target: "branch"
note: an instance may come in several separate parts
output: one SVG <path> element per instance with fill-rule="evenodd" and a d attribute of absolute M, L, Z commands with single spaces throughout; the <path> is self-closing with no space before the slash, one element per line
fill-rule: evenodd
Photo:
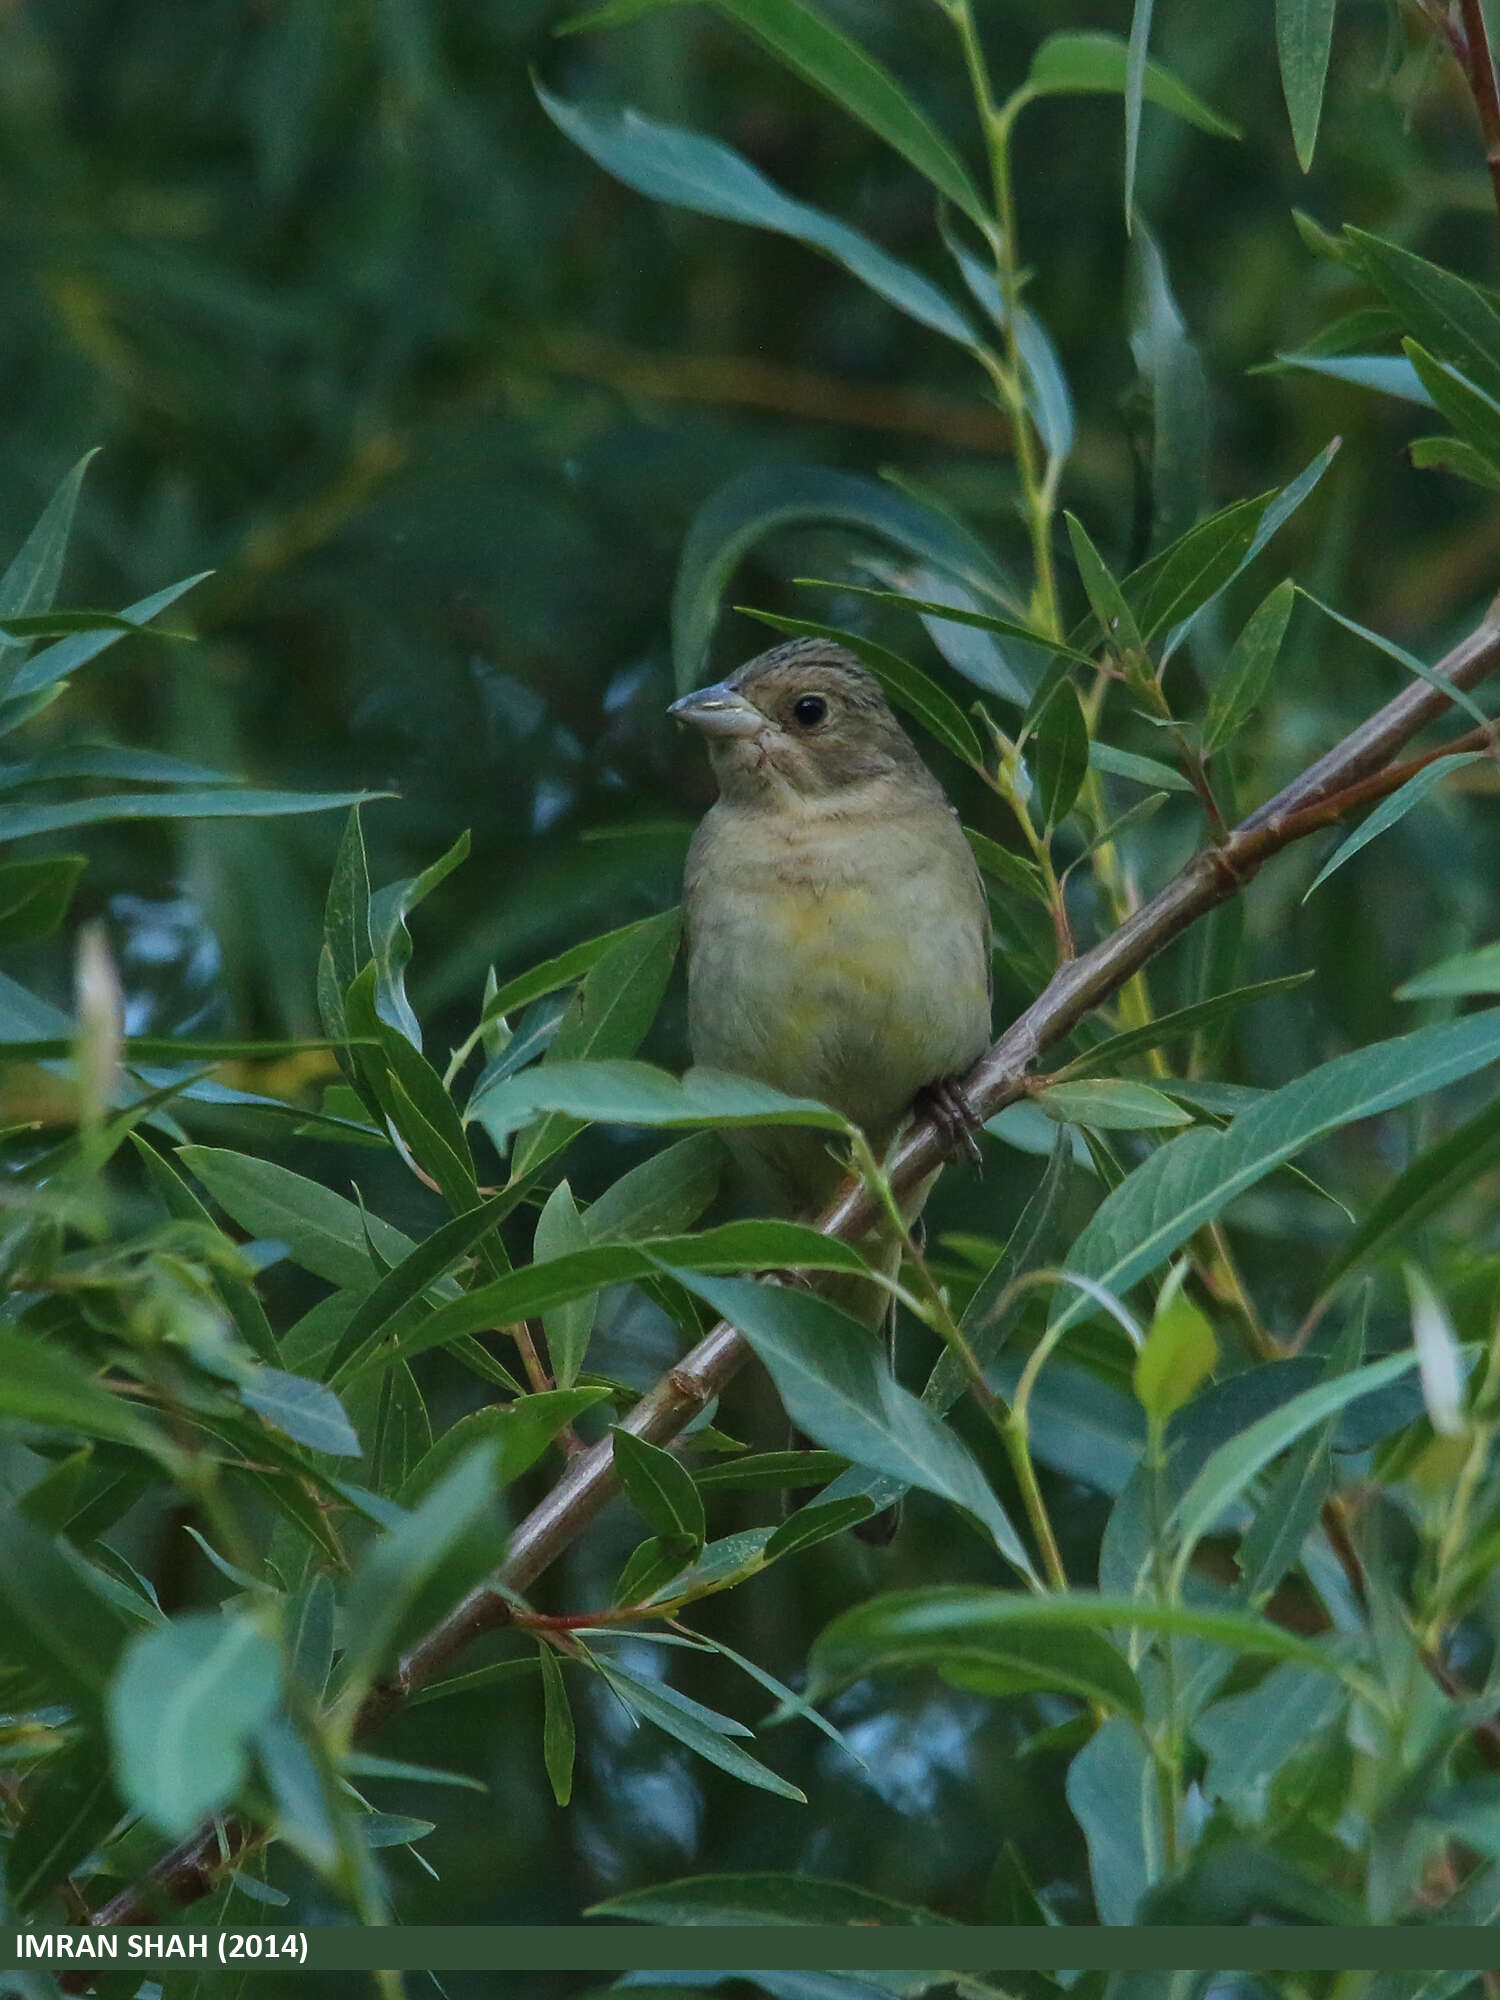
<path fill-rule="evenodd" d="M 1477 111 L 1498 214 L 1500 210 L 1500 95 L 1482 7 L 1481 0 L 1461 0 L 1464 48 L 1462 63 Z"/>
<path fill-rule="evenodd" d="M 984 1121 L 1024 1094 L 1026 1072 L 1045 1048 L 1061 1039 L 1195 922 L 1240 892 L 1266 862 L 1294 842 L 1400 787 L 1431 755 L 1386 769 L 1390 757 L 1451 706 L 1444 691 L 1417 680 L 1214 846 L 1201 850 L 1168 885 L 1101 943 L 1062 966 L 1042 994 L 999 1038 L 971 1073 L 963 1087 Z M 355 1725 L 361 1739 L 384 1727 L 411 1694 L 437 1680 L 477 1637 L 513 1622 L 513 1596 L 524 1591 L 574 1542 L 616 1491 L 611 1442 L 605 1439 L 574 1459 L 553 1489 L 514 1530 L 502 1568 L 471 1592 L 405 1655 L 392 1675 L 371 1690 Z M 749 1344 L 722 1321 L 631 1410 L 623 1428 L 660 1445 L 677 1436 L 752 1356 Z M 169 1852 L 144 1883 L 121 1892 L 92 1919 L 98 1926 L 150 1923 L 165 1903 L 188 1903 L 207 1892 L 213 1876 L 250 1838 L 236 1823 L 215 1822 Z M 1441 661 L 1435 673 L 1467 691 L 1500 666 L 1500 600 L 1497 596 L 1479 627 Z M 944 1162 L 951 1144 L 938 1124 L 922 1119 L 906 1133 L 887 1165 L 896 1192 L 907 1190 Z M 847 1184 L 817 1224 L 824 1234 L 855 1242 L 876 1226 L 877 1208 L 862 1185 Z M 1493 747 L 1492 733 L 1480 730 L 1472 740 Z"/>

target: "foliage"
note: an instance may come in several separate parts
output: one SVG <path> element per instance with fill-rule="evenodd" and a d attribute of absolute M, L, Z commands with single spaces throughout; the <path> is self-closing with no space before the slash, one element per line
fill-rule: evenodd
<path fill-rule="evenodd" d="M 959 801 L 995 905 L 997 1024 L 1398 685 L 1423 682 L 1493 567 L 1492 493 L 1500 484 L 1500 315 L 1464 212 L 1487 198 L 1457 60 L 1426 11 L 1393 20 L 1380 97 L 1337 84 L 1333 5 L 1295 0 L 1265 24 L 1034 19 L 1025 5 L 849 8 L 829 0 L 618 0 L 575 22 L 412 1 L 354 19 L 291 0 L 248 28 L 68 267 L 50 261 L 107 149 L 60 100 L 86 64 L 59 9 L 0 30 L 56 88 L 25 108 L 38 213 L 9 344 L 52 386 L 10 447 L 18 553 L 0 582 L 0 733 L 26 738 L 0 772 L 0 878 L 6 1165 L 0 1377 L 5 1893 L 22 1921 L 101 1907 L 215 1815 L 265 1834 L 216 1850 L 213 1914 L 572 1921 L 587 1907 L 645 1922 L 1456 1921 L 1494 1889 L 1500 1274 L 1495 1241 L 1494 750 L 1480 694 L 1475 737 L 1394 779 L 1343 843 L 1283 864 L 1092 1012 L 986 1134 L 987 1179 L 949 1174 L 901 1274 L 902 1380 L 814 1279 L 869 1272 L 865 1246 L 729 1211 L 721 1131 L 777 1121 L 823 1130 L 890 1211 L 882 1167 L 828 1108 L 682 1065 L 674 878 L 696 794 L 657 712 L 763 628 L 838 635 L 869 663 Z M 635 1436 L 630 1414 L 721 1315 L 740 1329 L 811 1448 L 786 1450 L 764 1387 L 740 1385 L 662 1443 Z M 232 11 L 144 9 L 103 123 L 122 154 Z M 511 1534 L 586 1448 L 607 1439 L 623 1493 L 545 1579 L 505 1569 Z M 721 314 L 745 345 L 797 322 L 809 352 L 716 377 L 729 417 L 637 420 L 625 404 L 680 395 Z M 28 534 L 19 515 L 76 370 L 101 433 L 115 396 L 139 399 L 96 474 L 75 463 Z M 76 512 L 74 568 L 153 584 L 120 613 L 54 610 Z M 1333 152 L 1346 179 L 1314 183 L 1358 225 L 1286 227 L 1290 173 Z M 143 712 L 87 669 L 118 644 L 175 754 L 110 741 Z M 531 259 L 497 370 L 497 246 Z M 420 1651 L 476 1586 L 491 1593 L 479 1642 Z M 794 435 L 815 361 L 844 454 Z M 912 1519 L 887 1557 L 848 1531 L 906 1490 Z M 252 767 L 357 781 L 325 792 L 225 776 L 241 744 Z M 1237 222 L 1227 156 L 1244 130 L 1263 176 Z M 336 851 L 275 842 L 326 808 L 345 812 Z M 1210 451 L 1210 385 L 1255 364 Z M 866 424 L 906 440 L 895 466 L 857 443 Z M 679 238 L 638 195 L 704 219 Z M 242 159 L 205 129 L 230 100 Z M 1088 142 L 1124 127 L 1122 178 Z M 199 642 L 155 621 L 201 605 Z M 196 899 L 168 921 L 163 878 Z"/>

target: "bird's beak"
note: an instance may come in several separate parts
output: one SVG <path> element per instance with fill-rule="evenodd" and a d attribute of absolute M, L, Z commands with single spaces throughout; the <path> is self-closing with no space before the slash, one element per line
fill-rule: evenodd
<path fill-rule="evenodd" d="M 727 683 L 722 682 L 685 695 L 669 706 L 668 714 L 712 738 L 751 737 L 766 727 L 766 717 L 749 701 Z"/>

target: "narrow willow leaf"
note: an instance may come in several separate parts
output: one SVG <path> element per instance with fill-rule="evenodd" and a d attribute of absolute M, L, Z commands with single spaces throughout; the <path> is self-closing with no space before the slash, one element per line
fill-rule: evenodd
<path fill-rule="evenodd" d="M 1001 1659 L 1013 1641 L 1029 1631 L 1071 1636 L 1143 1630 L 1196 1638 L 1246 1656 L 1294 1659 L 1327 1675 L 1339 1676 L 1343 1670 L 1339 1656 L 1249 1613 L 1075 1591 L 1039 1595 L 965 1586 L 943 1586 L 874 1596 L 836 1617 L 817 1637 L 810 1653 L 808 1697 L 817 1700 L 868 1674 L 922 1665 L 940 1666 L 970 1655 L 980 1664 L 991 1647 Z M 1109 1640 L 1109 1651 L 1093 1655 L 1096 1677 L 1121 1713 L 1140 1714 L 1141 1694 L 1122 1656 Z"/>
<path fill-rule="evenodd" d="M 1404 339 L 1402 346 L 1434 404 L 1467 443 L 1491 462 L 1500 461 L 1500 403 L 1476 387 L 1452 365 L 1438 360 L 1414 340 Z"/>
<path fill-rule="evenodd" d="M 1304 904 L 1332 874 L 1383 832 L 1396 824 L 1434 788 L 1457 770 L 1488 757 L 1486 752 L 1473 752 L 1437 759 L 1426 766 L 1396 791 L 1380 802 L 1355 831 L 1342 841 L 1311 883 L 1302 898 Z"/>
<path fill-rule="evenodd" d="M 571 1389 L 585 1358 L 596 1315 L 598 1293 L 574 1299 L 542 1316 L 548 1356 L 558 1388 Z M 534 1260 L 541 1263 L 587 1247 L 590 1241 L 566 1178 L 553 1189 L 539 1215 L 534 1238 Z"/>
<path fill-rule="evenodd" d="M 1432 399 L 1411 362 L 1404 357 L 1375 354 L 1329 356 L 1306 351 L 1277 352 L 1271 373 L 1281 369 L 1303 371 L 1325 376 L 1425 407 L 1433 407 Z"/>
<path fill-rule="evenodd" d="M 868 1330 L 824 1300 L 785 1288 L 730 1278 L 710 1278 L 680 1267 L 672 1273 L 743 1334 L 770 1371 L 792 1421 L 816 1440 L 861 1466 L 933 1493 L 970 1513 L 989 1530 L 999 1551 L 1026 1577 L 1034 1576 L 1029 1558 L 1006 1513 L 959 1437 L 896 1382 Z"/>
<path fill-rule="evenodd" d="M 1125 136 L 1123 187 L 1123 209 L 1127 233 L 1131 230 L 1134 214 L 1134 194 L 1146 69 L 1154 0 L 1134 0 L 1126 60 L 1124 88 L 1124 114 Z"/>
<path fill-rule="evenodd" d="M 640 1438 L 618 1425 L 613 1428 L 615 1469 L 630 1501 L 654 1535 L 688 1544 L 687 1560 L 696 1555 L 705 1541 L 707 1530 L 703 1500 L 689 1470 L 671 1453 Z"/>
<path fill-rule="evenodd" d="M 364 1291 L 375 1274 L 366 1238 L 383 1259 L 396 1264 L 416 1248 L 406 1235 L 319 1184 L 274 1163 L 223 1149 L 191 1146 L 179 1148 L 177 1161 L 203 1183 L 219 1206 L 254 1239 L 286 1242 L 295 1263 L 340 1287 Z"/>
<path fill-rule="evenodd" d="M 470 1105 L 469 1114 L 501 1145 L 511 1133 L 542 1112 L 562 1113 L 579 1120 L 670 1129 L 695 1126 L 735 1127 L 785 1124 L 845 1133 L 850 1129 L 842 1115 L 813 1100 L 790 1097 L 754 1080 L 705 1068 L 693 1068 L 681 1079 L 647 1064 L 631 1061 L 600 1060 L 544 1064 L 499 1083 Z"/>
<path fill-rule="evenodd" d="M 1068 1269 L 1101 1284 L 1118 1297 L 1170 1256 L 1188 1237 L 1266 1175 L 1329 1132 L 1431 1093 L 1500 1059 L 1500 1009 L 1348 1052 L 1263 1098 L 1220 1131 L 1195 1130 L 1163 1145 L 1106 1198 L 1069 1252 Z M 1085 1299 L 1063 1306 L 1057 1319 L 1068 1326 L 1093 1313 L 1093 1304 Z"/>
<path fill-rule="evenodd" d="M 983 769 L 984 761 L 979 739 L 966 714 L 943 689 L 901 656 L 863 635 L 814 621 L 789 618 L 746 607 L 738 607 L 774 629 L 789 635 L 827 637 L 851 649 L 875 676 L 892 705 L 912 716 L 952 753 L 975 769 Z"/>
<path fill-rule="evenodd" d="M 1181 772 L 1157 760 L 1124 751 L 1096 739 L 1089 742 L 1089 763 L 1091 768 L 1144 785 L 1179 792 L 1192 792 L 1192 782 Z"/>
<path fill-rule="evenodd" d="M 1205 757 L 1226 745 L 1259 709 L 1268 690 L 1296 595 L 1291 581 L 1285 579 L 1266 596 L 1241 631 L 1213 685 L 1208 711 L 1203 723 L 1201 743 Z"/>
<path fill-rule="evenodd" d="M 240 1400 L 273 1427 L 310 1449 L 332 1455 L 361 1457 L 362 1446 L 337 1396 L 326 1385 L 272 1368 L 259 1368 L 240 1386 Z"/>
<path fill-rule="evenodd" d="M 1384 296 L 1403 326 L 1440 360 L 1450 363 L 1484 393 L 1500 402 L 1500 312 L 1479 288 L 1449 271 L 1373 234 L 1351 227 L 1343 235 L 1365 275 Z"/>
<path fill-rule="evenodd" d="M 625 1892 L 585 1910 L 584 1915 L 612 1917 L 656 1925 L 687 1926 L 752 1925 L 814 1925 L 946 1926 L 954 1921 L 929 1910 L 890 1899 L 860 1887 L 800 1873 L 752 1872 L 702 1875 Z"/>
<path fill-rule="evenodd" d="M 1274 494 L 1270 492 L 1234 503 L 1193 526 L 1126 578 L 1121 589 L 1135 611 L 1143 639 L 1148 643 L 1164 631 L 1191 618 L 1237 574 L 1248 555 Z"/>
<path fill-rule="evenodd" d="M 487 999 L 483 1011 L 483 1022 L 491 1023 L 582 978 L 621 942 L 655 920 L 648 917 L 589 940 L 505 982 Z"/>
<path fill-rule="evenodd" d="M 1060 678 L 1032 721 L 1023 751 L 1037 787 L 1038 801 L 1045 826 L 1051 830 L 1070 812 L 1089 768 L 1089 744 L 1087 724 L 1078 692 L 1071 679 Z"/>
<path fill-rule="evenodd" d="M 18 670 L 9 684 L 8 695 L 12 700 L 54 692 L 62 681 L 132 631 L 148 624 L 213 572 L 206 570 L 186 578 L 126 607 L 120 614 L 119 626 L 65 638 L 33 655 Z"/>
<path fill-rule="evenodd" d="M 611 1284 L 656 1279 L 665 1263 L 715 1271 L 825 1269 L 868 1278 L 870 1270 L 858 1250 L 801 1224 L 767 1220 L 734 1222 L 690 1236 L 654 1238 L 647 1244 L 599 1244 L 548 1263 L 532 1264 L 457 1297 L 417 1323 L 388 1325 L 384 1338 L 371 1337 L 345 1358 L 338 1373 L 341 1382 L 398 1357 L 408 1359 L 463 1336 L 510 1324 Z"/>
<path fill-rule="evenodd" d="M 470 853 L 470 835 L 466 830 L 446 853 L 419 874 L 371 894 L 368 911 L 370 942 L 378 969 L 376 1004 L 382 1018 L 397 1028 L 419 1052 L 423 1046 L 420 1026 L 405 993 L 405 975 L 412 956 L 412 943 L 405 920 Z"/>
<path fill-rule="evenodd" d="M 90 1731 L 60 1753 L 49 1758 L 43 1771 L 31 1777 L 26 1786 L 20 1821 L 6 1850 L 5 1883 L 9 1898 L 18 1911 L 25 1912 L 84 1863 L 118 1822 L 123 1808 L 111 1782 L 107 1747 Z"/>
<path fill-rule="evenodd" d="M 1311 1429 L 1354 1402 L 1387 1387 L 1417 1365 L 1416 1351 L 1406 1350 L 1304 1391 L 1260 1418 L 1213 1453 L 1178 1502 L 1166 1527 L 1176 1543 L 1176 1574 L 1184 1574 L 1194 1548 L 1267 1465 Z"/>
<path fill-rule="evenodd" d="M 1131 609 L 1119 584 L 1103 560 L 1083 524 L 1070 512 L 1064 516 L 1079 573 L 1096 620 L 1107 644 L 1118 653 L 1144 653 L 1144 642 Z"/>
<path fill-rule="evenodd" d="M 0 948 L 51 936 L 66 915 L 77 880 L 87 864 L 87 857 L 79 854 L 62 854 L 0 864 Z"/>
<path fill-rule="evenodd" d="M 551 121 L 603 169 L 647 197 L 703 214 L 786 235 L 828 255 L 891 305 L 931 329 L 971 349 L 978 345 L 974 329 L 952 301 L 917 269 L 900 261 L 852 228 L 815 207 L 788 197 L 736 151 L 711 138 L 657 122 L 631 109 L 593 108 L 568 103 L 535 84 L 537 96 Z"/>
<path fill-rule="evenodd" d="M 1318 1288 L 1320 1297 L 1327 1297 L 1350 1272 L 1377 1261 L 1453 1199 L 1471 1190 L 1500 1155 L 1500 1103 L 1497 1099 L 1413 1161 L 1363 1216 L 1356 1230 L 1325 1273 Z"/>
<path fill-rule="evenodd" d="M 550 1645 L 539 1641 L 538 1651 L 544 1697 L 543 1749 L 546 1770 L 556 1803 L 561 1807 L 567 1806 L 571 1799 L 576 1741 L 575 1728 L 560 1661 Z"/>
<path fill-rule="evenodd" d="M 1277 0 L 1276 33 L 1282 83 L 1299 164 L 1304 174 L 1312 168 L 1329 60 L 1337 0 Z"/>
<path fill-rule="evenodd" d="M 1442 470 L 1463 478 L 1492 492 L 1500 490 L 1500 464 L 1462 439 L 1444 435 L 1414 439 L 1408 447 L 1408 455 L 1414 468 Z"/>
<path fill-rule="evenodd" d="M 964 831 L 982 873 L 1005 888 L 1025 894 L 1044 908 L 1049 907 L 1047 893 L 1038 868 L 1029 860 L 966 825 Z"/>
<path fill-rule="evenodd" d="M 884 484 L 827 468 L 779 464 L 743 473 L 713 494 L 694 517 L 683 545 L 672 605 L 673 659 L 677 689 L 683 693 L 707 679 L 710 643 L 723 595 L 735 570 L 747 552 L 770 533 L 802 523 L 835 523 L 892 545 L 963 584 L 1000 611 L 1017 616 L 1021 590 L 983 543 L 938 510 Z"/>
<path fill-rule="evenodd" d="M 1138 216 L 1133 224 L 1129 271 L 1129 345 L 1143 388 L 1148 392 L 1151 421 L 1152 545 L 1169 542 L 1189 528 L 1206 506 L 1210 431 L 1210 415 L 1205 371 L 1171 287 L 1165 260 L 1150 231 Z"/>
<path fill-rule="evenodd" d="M 1073 648 L 1018 620 L 896 590 L 859 585 L 847 580 L 800 577 L 794 580 L 800 585 L 864 597 L 914 611 L 934 620 L 949 620 L 1015 639 L 1087 666 L 1095 665 L 1091 654 Z"/>
<path fill-rule="evenodd" d="M 1372 645 L 1471 715 L 1480 727 L 1488 729 L 1491 723 L 1472 695 L 1417 657 L 1382 634 L 1363 626 L 1304 590 L 1302 594 L 1319 610 L 1352 634 Z"/>
<path fill-rule="evenodd" d="M 345 808 L 359 802 L 395 796 L 388 792 L 303 793 L 242 788 L 122 794 L 27 805 L 0 805 L 0 840 L 10 840 L 87 824 L 181 818 L 250 817 L 283 816 Z"/>
<path fill-rule="evenodd" d="M 1098 1729 L 1067 1769 L 1066 1792 L 1068 1804 L 1088 1843 L 1090 1879 L 1101 1923 L 1113 1926 L 1133 1925 L 1149 1886 L 1161 1876 L 1163 1861 L 1162 1809 L 1156 1765 L 1142 1736 L 1117 1717 Z"/>
<path fill-rule="evenodd" d="M 1143 1026 L 1106 1038 L 1069 1062 L 1059 1076 L 1066 1079 L 1116 1069 L 1123 1060 L 1196 1034 L 1203 1027 L 1226 1017 L 1242 1008 L 1300 988 L 1316 975 L 1311 970 L 1234 989 L 1159 1017 Z"/>
<path fill-rule="evenodd" d="M 578 1389 L 548 1390 L 519 1396 L 510 1403 L 485 1405 L 448 1426 L 404 1479 L 395 1496 L 401 1508 L 411 1508 L 478 1444 L 492 1449 L 496 1491 L 503 1491 L 540 1459 L 554 1439 L 581 1414 L 609 1400 L 610 1389 L 597 1385 Z"/>
<path fill-rule="evenodd" d="M 985 207 L 966 168 L 942 134 L 935 128 L 887 70 L 820 13 L 796 0 L 714 0 L 720 11 L 746 29 L 792 71 L 881 138 L 980 226 L 985 226 Z M 617 25 L 679 0 L 606 0 L 606 4 L 564 22 L 560 32 L 579 32 Z"/>
<path fill-rule="evenodd" d="M 745 1733 L 726 1719 L 685 1700 L 663 1684 L 647 1681 L 612 1661 L 595 1660 L 599 1672 L 629 1710 L 653 1724 L 707 1760 L 748 1785 L 805 1804 L 805 1795 L 727 1738 L 724 1730 L 732 1727 L 736 1733 Z"/>
<path fill-rule="evenodd" d="M 1458 997 L 1500 993 L 1500 942 L 1449 957 L 1409 980 L 1396 990 L 1395 997 L 1404 1000 Z"/>
<path fill-rule="evenodd" d="M 1189 1115 L 1159 1091 L 1136 1079 L 1100 1077 L 1088 1080 L 1062 1081 L 1036 1090 L 1033 1099 L 1047 1115 L 1061 1123 L 1072 1123 L 1104 1130 L 1143 1130 L 1191 1123 Z"/>
<path fill-rule="evenodd" d="M 1123 94 L 1127 87 L 1130 59 L 1129 44 L 1115 33 L 1064 31 L 1050 36 L 1038 46 L 1022 90 L 1027 97 L 1056 94 Z M 1239 138 L 1239 128 L 1201 101 L 1168 71 L 1148 57 L 1142 71 L 1141 96 L 1216 137 Z"/>
<path fill-rule="evenodd" d="M 92 449 L 76 462 L 60 483 L 16 556 L 0 578 L 0 616 L 8 618 L 49 611 L 56 595 L 82 480 L 96 451 Z"/>

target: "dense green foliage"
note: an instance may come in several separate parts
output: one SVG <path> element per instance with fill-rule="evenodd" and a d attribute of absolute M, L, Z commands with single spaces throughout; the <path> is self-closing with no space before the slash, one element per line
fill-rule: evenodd
<path fill-rule="evenodd" d="M 736 1216 L 717 1132 L 740 1120 L 843 1121 L 728 1078 L 685 1082 L 676 880 L 709 776 L 663 714 L 673 694 L 788 630 L 841 633 L 879 674 L 959 806 L 994 896 L 997 1030 L 1172 875 L 1472 628 L 1496 579 L 1500 342 L 1492 197 L 1461 63 L 1424 9 L 1346 5 L 1323 100 L 1332 0 L 1265 10 L 951 0 L 619 0 L 559 40 L 565 8 L 534 4 L 39 0 L 0 21 L 8 265 L 0 648 L 4 1303 L 0 1305 L 0 1806 L 8 1913 L 47 1924 L 104 1905 L 215 1813 L 272 1834 L 219 1873 L 208 1921 L 571 1922 L 596 1905 L 638 1921 L 1487 1922 L 1500 1902 L 1500 1780 L 1488 1703 L 1500 1679 L 1500 1293 L 1493 741 L 1484 733 L 1407 778 L 1354 827 L 1304 841 L 1088 1017 L 984 1138 L 985 1173 L 947 1172 L 904 1273 L 900 1381 L 832 1305 L 756 1273 L 859 1269 L 859 1253 L 804 1226 Z M 614 1430 L 623 1497 L 375 1739 L 354 1741 L 355 1715 L 402 1651 L 503 1559 L 509 1531 L 722 1314 L 760 1358 L 670 1451 Z M 1282 1982 L 1287 1992 L 1399 2000 L 1395 1974 Z M 847 1530 L 904 1487 L 907 1524 L 880 1553 Z M 817 1450 L 789 1455 L 771 1384 Z"/>

